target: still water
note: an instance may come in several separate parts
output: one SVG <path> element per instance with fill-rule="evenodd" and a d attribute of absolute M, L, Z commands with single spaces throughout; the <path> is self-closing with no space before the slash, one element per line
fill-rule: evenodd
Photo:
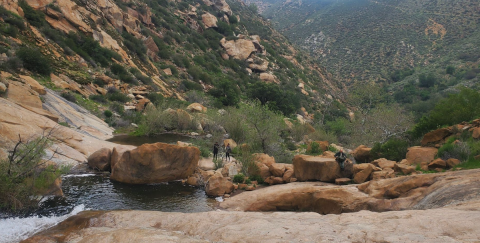
<path fill-rule="evenodd" d="M 109 174 L 86 174 L 76 175 L 66 175 L 62 177 L 64 197 L 51 197 L 42 201 L 38 210 L 21 217 L 0 219 L 0 243 L 7 242 L 17 242 L 58 223 L 73 215 L 85 210 L 149 210 L 169 212 L 203 212 L 213 210 L 217 204 L 216 199 L 207 197 L 203 189 L 184 185 L 179 181 L 147 185 L 131 185 L 114 182 L 109 179 Z M 115 137 L 109 141 L 116 143 L 139 146 L 145 143 L 153 143 L 157 142 L 174 143 L 178 141 L 189 141 L 190 137 L 174 134 L 164 134 L 158 137 L 137 137 L 125 135 Z"/>

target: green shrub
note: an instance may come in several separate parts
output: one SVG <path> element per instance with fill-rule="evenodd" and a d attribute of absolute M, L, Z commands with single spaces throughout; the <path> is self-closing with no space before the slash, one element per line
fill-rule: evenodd
<path fill-rule="evenodd" d="M 257 181 L 258 184 L 263 184 L 264 182 L 263 178 L 259 175 L 250 175 L 249 178 L 251 181 Z"/>
<path fill-rule="evenodd" d="M 245 180 L 245 184 L 249 185 L 253 182 L 249 179 L 251 178 L 249 178 Z"/>
<path fill-rule="evenodd" d="M 314 155 L 321 154 L 323 152 L 320 147 L 320 145 L 316 142 L 311 142 L 310 146 L 310 150 L 306 153 Z"/>
<path fill-rule="evenodd" d="M 77 102 L 76 98 L 72 93 L 68 92 L 64 92 L 60 94 L 62 95 L 61 96 L 67 100 L 71 102 L 75 103 Z"/>
<path fill-rule="evenodd" d="M 389 160 L 398 161 L 396 162 L 403 160 L 401 159 L 405 159 L 407 151 L 408 151 L 409 144 L 407 141 L 399 139 L 391 139 L 386 142 L 382 144 L 380 143 L 375 143 L 371 151 L 372 158 L 374 159 L 385 158 Z"/>
<path fill-rule="evenodd" d="M 66 172 L 70 168 L 62 168 L 58 169 L 53 166 L 46 166 L 47 161 L 42 160 L 46 155 L 45 150 L 50 147 L 51 143 L 49 137 L 52 132 L 47 132 L 46 135 L 33 140 L 25 141 L 19 141 L 15 146 L 11 148 L 11 155 L 8 159 L 0 160 L 0 211 L 5 212 L 17 212 L 28 209 L 33 209 L 37 207 L 40 199 L 38 196 L 44 194 L 53 183 L 61 174 Z"/>
<path fill-rule="evenodd" d="M 22 47 L 16 51 L 16 55 L 23 63 L 24 68 L 25 68 L 31 71 L 45 76 L 50 75 L 51 71 L 50 61 L 37 49 L 25 47 Z"/>
<path fill-rule="evenodd" d="M 105 110 L 104 113 L 105 117 L 109 118 L 112 117 L 113 113 L 109 110 Z"/>
<path fill-rule="evenodd" d="M 91 95 L 90 94 L 89 99 L 94 101 L 96 102 L 105 103 L 107 102 L 107 98 L 106 100 L 105 96 L 101 95 Z"/>
<path fill-rule="evenodd" d="M 420 74 L 419 77 L 419 86 L 422 87 L 427 88 L 431 87 L 435 84 L 436 80 L 435 75 L 432 73 L 431 73 L 427 75 L 423 74 Z"/>
<path fill-rule="evenodd" d="M 245 175 L 241 173 L 240 173 L 236 175 L 235 175 L 233 179 L 233 182 L 236 183 L 243 183 L 245 180 Z"/>
<path fill-rule="evenodd" d="M 287 149 L 291 151 L 295 151 L 297 148 L 297 147 L 293 141 L 289 140 L 285 142 Z"/>
<path fill-rule="evenodd" d="M 24 13 L 24 17 L 27 19 L 29 23 L 36 27 L 41 27 L 47 24 L 46 23 L 44 12 L 38 11 L 35 10 L 24 1 L 19 1 L 18 3 L 19 5 L 22 9 Z"/>
<path fill-rule="evenodd" d="M 446 74 L 453 75 L 455 72 L 455 67 L 451 66 L 447 66 L 446 70 Z"/>
<path fill-rule="evenodd" d="M 106 96 L 108 100 L 113 101 L 123 102 L 124 103 L 130 101 L 130 98 L 126 95 L 120 92 L 116 92 L 112 93 L 107 93 L 107 95 Z"/>

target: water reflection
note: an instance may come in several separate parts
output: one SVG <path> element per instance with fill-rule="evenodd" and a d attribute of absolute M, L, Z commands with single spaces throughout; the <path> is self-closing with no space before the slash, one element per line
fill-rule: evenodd
<path fill-rule="evenodd" d="M 153 210 L 169 212 L 202 212 L 212 210 L 216 204 L 215 200 L 207 197 L 202 189 L 192 187 L 183 185 L 179 182 L 174 182 L 149 185 L 130 185 L 110 181 L 109 176 L 99 175 L 98 176 L 78 177 L 70 177 L 64 178 L 62 188 L 66 197 L 60 198 L 51 198 L 43 202 L 36 214 L 41 215 L 63 215 L 72 211 L 75 206 L 83 204 L 87 209 L 94 210 L 118 210 L 122 209 L 143 210 Z"/>

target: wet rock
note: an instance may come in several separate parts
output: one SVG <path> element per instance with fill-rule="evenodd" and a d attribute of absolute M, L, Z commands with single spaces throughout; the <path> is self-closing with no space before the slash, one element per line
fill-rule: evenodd
<path fill-rule="evenodd" d="M 99 150 L 98 150 L 88 157 L 88 164 L 90 168 L 96 169 L 102 171 L 109 171 L 111 166 L 111 162 L 112 150 L 108 148 L 103 148 Z"/>

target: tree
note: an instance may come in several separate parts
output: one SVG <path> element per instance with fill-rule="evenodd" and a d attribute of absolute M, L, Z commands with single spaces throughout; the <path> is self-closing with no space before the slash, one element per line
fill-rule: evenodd
<path fill-rule="evenodd" d="M 238 103 L 240 99 L 238 94 L 239 92 L 237 86 L 232 81 L 225 79 L 223 79 L 216 83 L 215 88 L 209 91 L 209 94 L 213 96 L 214 97 L 225 106 L 236 106 Z"/>
<path fill-rule="evenodd" d="M 393 138 L 403 138 L 408 130 L 413 126 L 413 115 L 407 112 L 398 104 L 388 105 L 383 104 L 376 107 L 366 116 L 362 120 L 358 119 L 353 123 L 352 135 L 352 139 L 356 144 L 360 144 L 372 145 L 378 142 L 383 143 Z"/>
<path fill-rule="evenodd" d="M 419 77 L 419 86 L 422 87 L 427 88 L 431 87 L 435 84 L 436 78 L 434 74 L 432 73 L 431 73 L 427 75 L 423 74 L 420 74 Z"/>
<path fill-rule="evenodd" d="M 259 101 L 255 101 L 247 103 L 241 104 L 240 109 L 240 113 L 243 117 L 243 122 L 245 122 L 250 132 L 251 136 L 250 138 L 253 146 L 259 146 L 264 153 L 268 153 L 268 149 L 267 145 L 271 145 L 280 142 L 280 131 L 284 129 L 285 125 L 281 115 L 273 111 L 269 110 L 267 106 L 262 106 Z"/>
<path fill-rule="evenodd" d="M 16 51 L 16 56 L 22 60 L 23 64 L 24 67 L 29 70 L 43 75 L 49 75 L 51 72 L 51 68 L 49 59 L 46 58 L 40 51 L 41 50 L 25 47 L 23 47 Z"/>

